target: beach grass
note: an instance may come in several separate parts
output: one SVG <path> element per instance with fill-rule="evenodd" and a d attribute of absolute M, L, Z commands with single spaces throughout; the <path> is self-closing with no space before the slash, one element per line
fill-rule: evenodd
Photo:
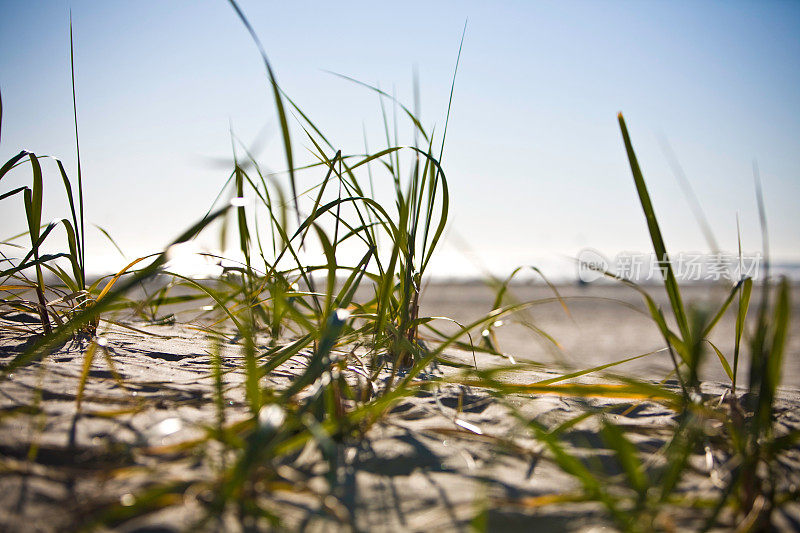
<path fill-rule="evenodd" d="M 146 324 L 175 323 L 174 306 L 196 307 L 198 319 L 191 324 L 206 340 L 213 393 L 203 399 L 215 413 L 200 437 L 148 451 L 165 465 L 194 455 L 214 457 L 212 468 L 198 479 L 157 479 L 123 501 L 99 501 L 81 516 L 82 529 L 109 527 L 181 504 L 187 494 L 204 494 L 202 510 L 189 527 L 212 527 L 231 516 L 245 527 L 279 526 L 284 518 L 268 501 L 275 490 L 312 494 L 335 523 L 348 523 L 340 499 L 341 443 L 364 440 L 401 400 L 450 384 L 483 391 L 505 406 L 521 431 L 540 444 L 540 455 L 576 481 L 576 489 L 513 502 L 528 510 L 594 501 L 611 523 L 622 531 L 670 530 L 681 513 L 694 518 L 691 527 L 702 530 L 735 526 L 744 532 L 768 529 L 776 511 L 799 495 L 777 459 L 797 446 L 800 430 L 776 428 L 775 406 L 789 325 L 790 283 L 764 276 L 757 309 L 751 310 L 754 279 L 739 279 L 716 308 L 695 308 L 685 304 L 625 120 L 619 115 L 619 126 L 652 245 L 662 271 L 669 309 L 661 309 L 646 289 L 622 278 L 617 281 L 639 292 L 672 361 L 676 385 L 615 374 L 617 366 L 652 352 L 585 369 L 560 370 L 558 375 L 529 383 L 508 376 L 537 366 L 508 359 L 493 332 L 506 319 L 515 318 L 557 349 L 559 343 L 525 314 L 531 307 L 554 302 L 569 316 L 568 302 L 552 284 L 552 298 L 527 302 L 514 297 L 511 282 L 518 270 L 504 280 L 488 280 L 497 295 L 491 310 L 467 324 L 456 324 L 455 332 L 439 326 L 448 319 L 419 315 L 428 267 L 448 223 L 450 196 L 443 161 L 447 124 L 436 134 L 426 131 L 418 114 L 376 87 L 355 82 L 378 98 L 385 127 L 385 146 L 374 152 L 343 154 L 282 90 L 268 56 L 242 10 L 230 2 L 261 54 L 280 126 L 286 171 L 277 176 L 262 171 L 254 156 L 234 142 L 232 168 L 211 208 L 172 242 L 174 247 L 212 229 L 235 236 L 243 262 L 228 261 L 217 279 L 195 279 L 168 268 L 171 248 L 131 261 L 122 271 L 88 284 L 80 145 L 76 144 L 78 167 L 75 188 L 60 160 L 53 160 L 71 211 L 65 217 L 43 225 L 42 214 L 46 196 L 44 157 L 23 150 L 0 168 L 0 182 L 9 172 L 29 173 L 31 184 L 1 193 L 0 202 L 23 201 L 26 215 L 24 232 L 1 243 L 14 250 L 14 258 L 4 255 L 0 282 L 3 335 L 24 337 L 30 341 L 1 367 L 0 380 L 7 380 L 14 371 L 40 364 L 68 341 L 82 345 L 83 368 L 74 396 L 78 424 L 95 359 L 101 354 L 121 389 L 130 386 L 118 372 L 104 333 L 113 326 L 137 329 L 127 316 Z M 646 451 L 631 429 L 588 401 L 566 420 L 552 426 L 525 413 L 518 398 L 553 394 L 574 399 L 600 398 L 663 406 L 674 414 L 661 447 Z M 297 483 L 291 467 L 298 454 L 313 446 L 325 465 L 326 490 L 320 491 Z M 614 468 L 581 454 L 564 439 L 574 427 L 584 423 L 596 424 L 599 451 L 611 457 Z M 698 369 L 709 356 L 726 370 L 731 385 L 722 397 L 703 394 Z M 707 339 L 725 313 L 736 314 L 735 351 L 726 355 Z M 714 489 L 699 496 L 685 487 L 697 457 L 710 458 L 706 476 L 715 478 Z M 305 363 L 284 388 L 266 382 L 284 365 L 300 357 Z M 317 162 L 300 167 L 295 163 L 293 134 L 301 131 Z M 231 386 L 223 348 L 234 345 L 242 381 Z M 397 135 L 397 119 L 387 109 L 396 109 L 413 130 L 413 142 L 403 145 Z M 392 205 L 374 197 L 372 183 L 380 178 L 392 183 Z M 445 353 L 454 348 L 470 350 L 475 364 L 457 363 Z M 491 528 L 486 508 L 477 502 L 473 527 Z M 301 172 L 316 175 L 316 187 L 301 193 L 296 176 Z M 518 447 L 510 437 L 484 435 L 498 450 Z M 477 353 L 503 357 L 504 364 L 489 367 L 477 365 Z M 304 259 L 311 244 L 322 251 L 323 263 L 310 263 Z M 244 399 L 246 414 L 229 409 L 237 388 Z M 456 413 L 452 421 L 466 433 L 482 433 Z M 740 365 L 748 364 L 747 385 L 736 383 Z M 361 250 L 353 263 L 342 250 L 354 244 Z M 147 399 L 131 400 L 131 409 L 147 409 Z M 37 446 L 31 444 L 27 460 L 36 464 Z M 73 75 L 73 107 L 77 140 L 78 122 Z M 56 244 L 58 227 L 65 231 L 64 245 Z M 748 332 L 747 316 L 755 313 L 755 326 Z M 41 253 L 44 243 L 61 252 Z M 36 319 L 13 322 L 20 315 Z M 435 371 L 446 364 L 453 372 Z M 27 410 L 42 412 L 34 403 Z"/>

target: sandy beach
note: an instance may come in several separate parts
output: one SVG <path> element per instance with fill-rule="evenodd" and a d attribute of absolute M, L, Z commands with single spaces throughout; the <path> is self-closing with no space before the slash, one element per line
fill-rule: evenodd
<path fill-rule="evenodd" d="M 609 363 L 663 348 L 665 344 L 660 332 L 648 313 L 642 296 L 634 290 L 618 284 L 559 285 L 557 289 L 570 311 L 568 315 L 558 301 L 552 301 L 554 292 L 542 282 L 513 286 L 509 294 L 520 302 L 547 300 L 526 310 L 531 322 L 556 340 L 561 346 L 561 351 L 554 351 L 552 344 L 514 320 L 507 320 L 502 327 L 496 329 L 500 350 L 513 355 L 516 359 L 533 361 L 579 369 Z M 473 283 L 469 284 L 432 284 L 425 290 L 421 312 L 422 316 L 444 316 L 465 324 L 491 310 L 494 294 L 486 284 Z M 685 304 L 716 310 L 729 294 L 730 288 L 727 284 L 687 284 L 681 288 Z M 655 379 L 664 378 L 673 368 L 667 353 L 660 353 L 616 367 L 619 372 Z M 800 391 L 800 336 L 789 334 L 783 367 L 783 387 Z M 729 310 L 715 327 L 708 339 L 726 356 L 734 352 L 735 314 Z M 709 354 L 701 371 L 702 380 L 730 381 L 715 355 Z M 646 286 L 646 290 L 669 318 L 669 301 L 663 286 Z M 792 291 L 791 332 L 800 331 L 800 288 L 794 287 Z M 760 295 L 757 287 L 753 293 L 748 325 L 752 325 Z M 747 367 L 739 368 L 739 379 L 746 379 Z M 443 329 L 456 329 L 444 323 Z"/>
<path fill-rule="evenodd" d="M 198 446 L 182 445 L 204 437 L 215 420 L 209 343 L 204 333 L 187 324 L 164 326 L 131 323 L 148 335 L 115 326 L 104 326 L 109 358 L 96 353 L 78 415 L 75 396 L 84 360 L 82 346 L 69 343 L 41 362 L 15 370 L 0 388 L 0 459 L 0 527 L 5 531 L 69 531 L 89 526 L 101 517 L 117 531 L 179 531 L 192 527 L 213 495 L 212 480 L 219 472 L 221 458 L 213 442 Z M 445 381 L 458 376 L 459 369 L 439 364 L 413 395 L 398 399 L 359 441 L 344 439 L 335 446 L 337 470 L 330 471 L 330 459 L 316 446 L 309 444 L 271 465 L 293 482 L 262 487 L 264 504 L 281 520 L 278 529 L 320 531 L 466 531 L 479 519 L 493 531 L 559 531 L 594 531 L 615 527 L 599 504 L 576 500 L 580 483 L 557 466 L 519 416 L 553 427 L 591 408 L 624 428 L 643 454 L 655 454 L 669 436 L 677 414 L 661 401 L 573 397 L 555 394 L 511 394 L 501 398 L 483 389 Z M 642 315 L 614 300 L 642 308 L 639 296 L 626 289 L 609 286 L 561 286 L 559 291 L 568 304 L 570 317 L 556 301 L 532 308 L 529 319 L 560 342 L 560 353 L 512 319 L 497 329 L 501 350 L 519 362 L 534 361 L 546 364 L 540 369 L 525 368 L 507 376 L 510 382 L 527 383 L 550 379 L 569 369 L 592 367 L 663 347 L 657 328 Z M 490 311 L 492 292 L 478 283 L 427 286 L 421 313 L 466 322 Z M 563 439 L 573 454 L 619 474 L 619 466 L 600 437 L 600 419 L 592 417 L 569 428 Z M 799 339 L 792 338 L 787 353 L 783 386 L 776 408 L 779 432 L 800 428 Z M 227 424 L 247 420 L 240 347 L 229 342 L 222 347 Z M 679 491 L 697 498 L 710 497 L 721 483 L 714 474 L 725 458 L 696 452 Z M 124 510 L 149 488 L 166 484 L 184 487 L 162 510 L 128 521 Z M 669 361 L 663 352 L 610 370 L 658 381 L 669 374 Z M 269 374 L 261 385 L 277 392 L 288 387 L 308 363 L 308 355 L 301 352 Z M 726 388 L 718 363 L 710 355 L 704 369 L 702 390 L 708 402 L 718 402 Z M 508 364 L 507 358 L 447 349 L 447 359 L 482 368 Z M 661 517 L 663 530 L 701 527 L 701 515 L 682 510 Z M 230 512 L 199 529 L 239 531 L 248 529 Z M 780 466 L 788 482 L 798 482 L 800 451 L 795 447 Z M 24 339 L 5 336 L 0 351 L 4 365 L 24 348 Z M 800 506 L 792 503 L 775 521 L 786 531 L 797 528 Z M 549 298 L 548 287 L 520 286 L 512 291 L 519 300 Z M 718 348 L 730 351 L 730 321 L 720 325 Z M 709 287 L 686 291 L 691 299 L 707 298 Z M 592 375 L 580 377 L 580 383 L 609 382 L 607 377 Z"/>

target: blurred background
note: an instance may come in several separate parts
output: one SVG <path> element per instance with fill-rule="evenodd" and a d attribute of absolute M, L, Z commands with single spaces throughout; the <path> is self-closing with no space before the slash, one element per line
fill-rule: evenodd
<path fill-rule="evenodd" d="M 708 246 L 674 171 L 677 162 L 687 177 L 723 251 L 737 252 L 737 212 L 745 253 L 761 249 L 752 163 L 757 160 L 763 184 L 773 260 L 796 278 L 800 253 L 797 204 L 800 195 L 800 3 L 792 2 L 304 2 L 259 2 L 242 0 L 240 4 L 263 43 L 282 88 L 344 153 L 364 153 L 365 137 L 371 151 L 386 145 L 377 95 L 330 73 L 335 72 L 378 86 L 413 108 L 416 75 L 422 121 L 441 138 L 462 30 L 467 24 L 443 160 L 452 196 L 448 234 L 430 272 L 438 278 L 471 278 L 486 270 L 502 276 L 521 264 L 536 264 L 557 281 L 576 278 L 573 258 L 589 247 L 610 258 L 622 252 L 650 252 L 651 246 L 617 125 L 616 112 L 624 112 L 669 250 L 676 252 L 708 252 Z M 69 16 L 73 19 L 75 81 L 87 221 L 107 229 L 130 258 L 160 250 L 208 209 L 232 169 L 231 133 L 252 150 L 265 170 L 283 171 L 285 162 L 272 98 L 259 53 L 229 3 L 221 1 L 122 2 L 55 1 L 29 2 L 4 0 L 0 5 L 0 84 L 3 107 L 0 158 L 4 161 L 23 149 L 60 158 L 73 178 L 77 175 L 70 75 Z M 89 272 L 116 270 L 126 262 L 100 232 L 87 229 Z M 0 214 L 3 240 L 24 230 L 21 201 L 4 201 Z M 66 213 L 58 183 L 45 198 L 45 219 Z M 292 132 L 298 164 L 313 161 L 300 130 Z M 28 183 L 29 171 L 4 177 L 3 191 Z M 219 239 L 211 233 L 198 242 L 198 249 L 217 250 Z M 401 142 L 413 143 L 407 122 L 400 122 Z M 45 180 L 59 180 L 54 163 L 45 164 Z M 303 190 L 323 176 L 304 175 Z"/>

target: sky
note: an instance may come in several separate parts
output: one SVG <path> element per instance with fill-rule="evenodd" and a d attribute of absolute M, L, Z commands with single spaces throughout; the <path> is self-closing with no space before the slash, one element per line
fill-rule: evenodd
<path fill-rule="evenodd" d="M 378 99 L 371 92 L 333 75 L 331 71 L 379 86 L 412 107 L 416 70 L 424 125 L 439 132 L 443 129 L 462 29 L 466 31 L 454 92 L 443 163 L 452 197 L 448 232 L 431 273 L 443 276 L 477 275 L 479 265 L 501 275 L 522 264 L 533 264 L 571 275 L 571 259 L 589 247 L 610 258 L 622 252 L 650 252 L 651 246 L 617 123 L 617 113 L 623 111 L 669 249 L 675 253 L 709 251 L 663 147 L 665 138 L 688 179 L 723 250 L 737 251 L 737 213 L 745 252 L 761 250 L 753 171 L 756 160 L 764 189 L 772 258 L 800 261 L 800 90 L 800 2 L 547 2 L 259 2 L 242 0 L 240 4 L 264 45 L 281 87 L 344 153 L 363 153 L 365 131 L 371 147 L 381 147 L 383 127 Z M 108 230 L 129 258 L 159 250 L 205 213 L 230 172 L 232 130 L 245 145 L 258 147 L 258 160 L 267 170 L 285 168 L 272 98 L 258 50 L 226 1 L 0 1 L 0 85 L 3 107 L 0 158 L 3 162 L 23 149 L 60 158 L 71 176 L 77 175 L 70 75 L 69 16 L 72 11 L 79 133 L 87 220 Z M 107 270 L 124 261 L 99 231 L 87 228 L 88 270 Z M 45 219 L 66 214 L 55 165 L 45 166 Z M 20 201 L 5 199 L 0 212 L 2 239 L 24 230 Z M 2 180 L 0 194 L 28 182 L 30 175 L 21 168 Z M 294 140 L 300 160 L 310 160 L 303 137 L 295 130 Z"/>

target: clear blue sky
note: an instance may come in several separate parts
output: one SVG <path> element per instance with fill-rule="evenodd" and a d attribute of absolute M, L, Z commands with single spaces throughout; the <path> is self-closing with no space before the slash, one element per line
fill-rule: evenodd
<path fill-rule="evenodd" d="M 611 256 L 621 251 L 651 250 L 616 122 L 617 111 L 625 114 L 670 250 L 703 251 L 707 248 L 658 142 L 661 133 L 668 139 L 695 190 L 723 248 L 736 251 L 736 212 L 741 217 L 745 250 L 760 249 L 751 162 L 758 159 L 764 185 L 773 256 L 800 260 L 800 2 L 240 2 L 265 46 L 282 87 L 345 152 L 363 152 L 362 126 L 377 140 L 382 130 L 377 99 L 372 94 L 325 72 L 330 70 L 379 85 L 412 103 L 412 68 L 418 67 L 424 124 L 443 126 L 452 72 L 464 21 L 469 20 L 455 92 L 444 163 L 452 194 L 452 229 L 437 268 L 444 273 L 467 267 L 455 246 L 460 235 L 486 264 L 500 273 L 522 263 L 545 262 L 592 246 Z M 3 100 L 2 161 L 23 148 L 61 158 L 73 176 L 75 167 L 69 64 L 68 15 L 72 7 L 80 132 L 88 220 L 107 228 L 131 256 L 159 249 L 205 211 L 229 172 L 216 161 L 230 155 L 229 125 L 248 143 L 266 127 L 268 143 L 260 158 L 268 169 L 283 169 L 272 103 L 258 53 L 227 1 L 0 1 L 0 85 Z M 20 210 L 5 200 L 0 211 L 3 238 L 21 229 Z M 114 254 L 98 233 L 91 232 L 88 252 L 101 264 Z M 52 188 L 50 217 L 63 212 L 58 189 Z M 3 192 L 28 178 L 21 172 L 0 184 Z"/>

